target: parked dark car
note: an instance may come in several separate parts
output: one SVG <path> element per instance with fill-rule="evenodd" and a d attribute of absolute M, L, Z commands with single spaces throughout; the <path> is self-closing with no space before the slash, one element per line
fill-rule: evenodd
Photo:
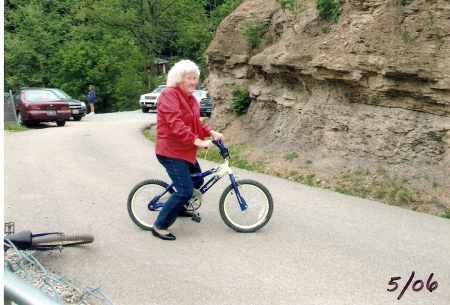
<path fill-rule="evenodd" d="M 86 114 L 87 110 L 86 105 L 84 102 L 74 99 L 65 92 L 63 90 L 54 88 L 48 88 L 48 90 L 50 90 L 56 94 L 59 98 L 68 102 L 70 107 L 71 113 L 71 117 L 76 121 L 80 121 Z"/>
<path fill-rule="evenodd" d="M 209 117 L 211 116 L 212 108 L 212 103 L 210 97 L 202 99 L 199 103 L 200 113 L 201 116 L 205 117 Z"/>
<path fill-rule="evenodd" d="M 22 88 L 14 94 L 13 99 L 18 120 L 21 125 L 27 125 L 31 123 L 48 122 L 55 122 L 59 126 L 64 126 L 67 120 L 69 120 L 71 116 L 70 106 L 66 101 L 62 100 L 53 92 L 47 89 L 26 88 Z"/>

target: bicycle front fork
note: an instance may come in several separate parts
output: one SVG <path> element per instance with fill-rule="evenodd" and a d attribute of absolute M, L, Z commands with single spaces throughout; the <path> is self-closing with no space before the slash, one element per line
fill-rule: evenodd
<path fill-rule="evenodd" d="M 230 180 L 234 190 L 241 209 L 243 211 L 247 209 L 248 207 L 248 206 L 245 200 L 241 195 L 238 188 L 238 183 L 237 183 L 233 174 L 230 174 Z"/>

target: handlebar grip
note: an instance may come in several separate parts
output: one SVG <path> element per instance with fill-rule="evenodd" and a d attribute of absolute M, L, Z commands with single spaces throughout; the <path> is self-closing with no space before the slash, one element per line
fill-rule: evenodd
<path fill-rule="evenodd" d="M 222 140 L 212 140 L 212 143 L 218 147 L 220 151 L 221 156 L 225 159 L 227 158 L 231 158 L 231 156 L 228 149 L 225 145 Z"/>

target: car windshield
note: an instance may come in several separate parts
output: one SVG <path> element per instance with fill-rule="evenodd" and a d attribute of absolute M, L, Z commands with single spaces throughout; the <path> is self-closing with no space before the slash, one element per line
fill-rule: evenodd
<path fill-rule="evenodd" d="M 52 89 L 52 93 L 53 92 L 61 99 L 71 99 L 71 98 L 68 94 L 61 90 L 57 89 Z"/>
<path fill-rule="evenodd" d="M 165 87 L 166 86 L 160 86 L 156 88 L 150 93 L 161 93 L 162 91 Z"/>
<path fill-rule="evenodd" d="M 26 91 L 25 94 L 25 99 L 28 101 L 32 102 L 49 101 L 53 101 L 61 99 L 54 93 L 50 91 L 46 90 L 33 90 L 31 91 Z"/>

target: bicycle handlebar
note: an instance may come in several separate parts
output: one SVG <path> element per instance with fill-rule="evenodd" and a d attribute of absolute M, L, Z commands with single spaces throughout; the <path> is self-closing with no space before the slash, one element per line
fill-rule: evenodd
<path fill-rule="evenodd" d="M 231 155 L 228 149 L 223 142 L 224 141 L 218 140 L 212 140 L 212 143 L 218 147 L 220 151 L 220 155 L 221 155 L 223 159 L 231 159 Z"/>

